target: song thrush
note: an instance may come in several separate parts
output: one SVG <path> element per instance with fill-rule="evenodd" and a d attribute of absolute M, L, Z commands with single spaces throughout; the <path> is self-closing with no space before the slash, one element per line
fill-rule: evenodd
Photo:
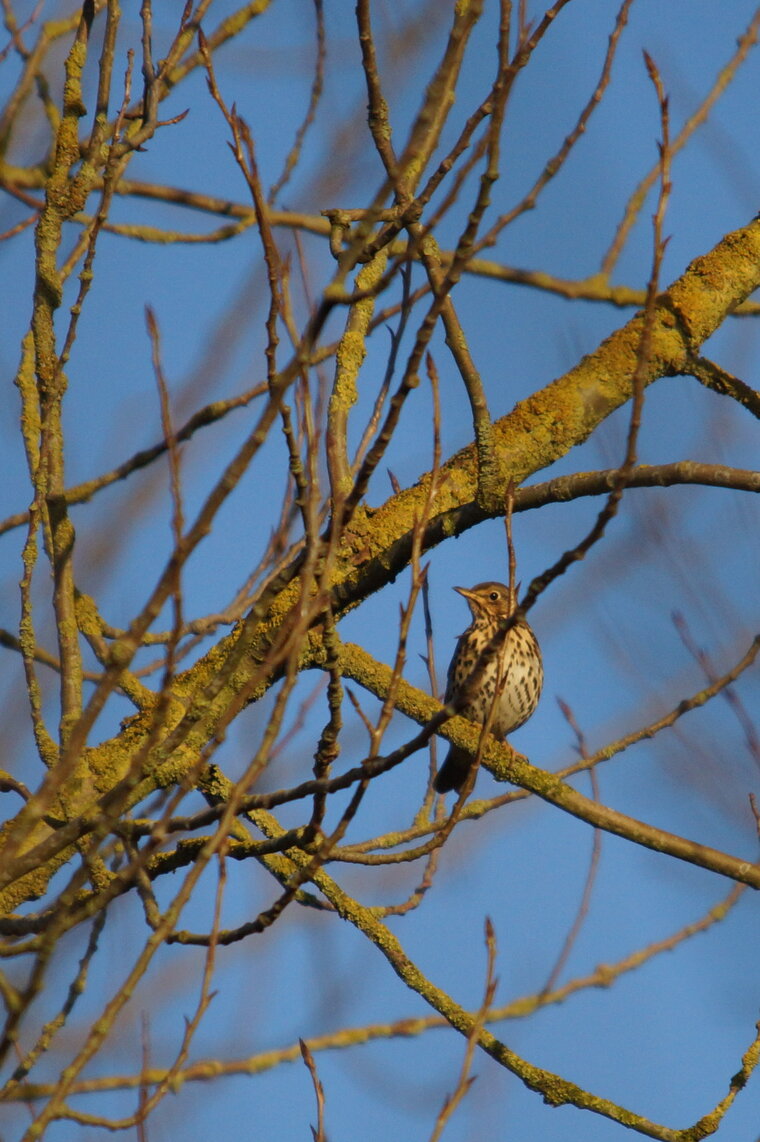
<path fill-rule="evenodd" d="M 508 627 L 513 608 L 508 588 L 497 582 L 486 582 L 469 589 L 455 588 L 468 602 L 472 615 L 472 623 L 459 638 L 448 672 L 445 701 L 457 704 L 459 713 L 472 721 L 484 724 L 490 715 L 490 731 L 498 740 L 519 727 L 531 716 L 537 706 L 543 683 L 543 669 L 540 648 L 532 630 L 524 619 L 518 618 Z M 452 744 L 445 761 L 433 782 L 438 793 L 462 789 L 473 763 L 473 757 L 467 750 Z"/>

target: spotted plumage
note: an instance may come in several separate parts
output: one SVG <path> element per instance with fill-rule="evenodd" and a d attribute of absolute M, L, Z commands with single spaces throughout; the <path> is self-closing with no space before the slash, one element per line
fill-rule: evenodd
<path fill-rule="evenodd" d="M 498 740 L 522 725 L 533 713 L 538 703 L 543 683 L 543 669 L 540 648 L 528 623 L 520 617 L 503 633 L 513 609 L 508 588 L 499 583 L 486 582 L 469 589 L 455 588 L 469 603 L 473 621 L 459 639 L 449 667 L 445 701 L 457 703 L 459 713 L 470 720 L 482 724 L 491 716 L 490 731 Z M 435 778 L 434 787 L 440 793 L 462 788 L 472 766 L 472 754 L 461 748 L 451 744 L 446 760 Z"/>

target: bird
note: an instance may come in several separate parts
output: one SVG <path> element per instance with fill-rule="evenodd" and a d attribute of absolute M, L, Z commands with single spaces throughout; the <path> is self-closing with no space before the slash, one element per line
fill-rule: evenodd
<path fill-rule="evenodd" d="M 515 615 L 514 593 L 499 582 L 483 582 L 469 589 L 458 587 L 453 588 L 467 600 L 473 621 L 459 638 L 448 671 L 445 703 L 456 705 L 458 714 L 483 725 L 491 716 L 489 731 L 499 740 L 525 723 L 536 709 L 543 685 L 543 667 L 541 653 L 536 637 L 525 619 Z M 468 777 L 473 763 L 473 755 L 465 749 L 451 743 L 446 759 L 433 782 L 434 789 L 442 794 L 452 790 L 460 792 Z"/>

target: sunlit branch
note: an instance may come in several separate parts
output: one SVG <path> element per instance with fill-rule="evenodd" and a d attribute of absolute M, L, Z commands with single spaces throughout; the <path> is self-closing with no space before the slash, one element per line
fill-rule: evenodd
<path fill-rule="evenodd" d="M 734 886 L 726 897 L 698 920 L 683 927 L 668 937 L 650 944 L 613 963 L 604 964 L 588 975 L 577 977 L 552 992 L 518 997 L 507 1004 L 494 1006 L 489 1010 L 486 1023 L 527 1018 L 544 1007 L 565 1002 L 573 996 L 591 988 L 610 988 L 619 979 L 643 966 L 655 957 L 674 950 L 685 941 L 721 922 L 741 897 L 743 886 Z M 307 1041 L 312 1052 L 350 1049 L 364 1043 L 401 1037 L 407 1038 L 450 1027 L 448 1021 L 442 1015 L 426 1015 L 349 1027 L 319 1036 L 308 1036 Z M 256 1054 L 247 1058 L 223 1062 L 217 1059 L 197 1062 L 182 1069 L 177 1076 L 183 1082 L 204 1082 L 223 1074 L 228 1076 L 260 1074 L 286 1063 L 296 1061 L 299 1056 L 299 1047 L 294 1045 Z M 151 1084 L 160 1082 L 167 1072 L 162 1068 L 151 1068 L 142 1075 L 116 1075 L 80 1080 L 72 1085 L 72 1094 L 96 1094 L 106 1091 L 135 1089 L 142 1080 Z M 54 1088 L 51 1084 L 26 1082 L 19 1085 L 13 1096 L 19 1101 L 30 1101 L 48 1097 Z"/>

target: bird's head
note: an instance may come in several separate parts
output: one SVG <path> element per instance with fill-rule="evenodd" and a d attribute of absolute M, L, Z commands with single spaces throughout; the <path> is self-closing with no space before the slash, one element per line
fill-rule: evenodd
<path fill-rule="evenodd" d="M 454 589 L 466 599 L 470 607 L 473 617 L 476 621 L 504 619 L 509 617 L 513 608 L 508 587 L 498 582 L 483 582 L 471 588 L 455 587 Z"/>

